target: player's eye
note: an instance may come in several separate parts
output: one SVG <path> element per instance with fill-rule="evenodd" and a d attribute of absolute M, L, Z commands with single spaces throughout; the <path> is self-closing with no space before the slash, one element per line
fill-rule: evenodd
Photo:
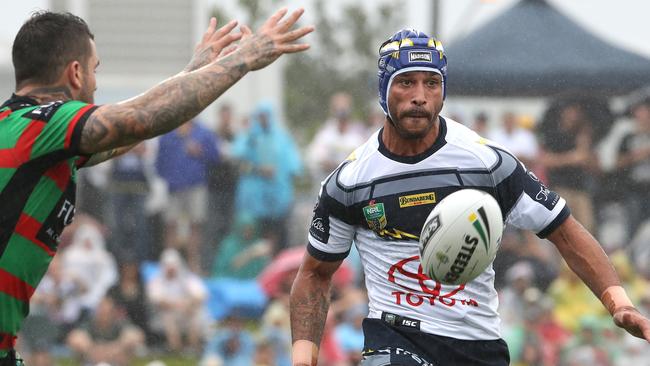
<path fill-rule="evenodd" d="M 441 84 L 441 80 L 435 79 L 429 79 L 427 83 L 428 86 L 431 87 L 435 87 Z"/>
<path fill-rule="evenodd" d="M 409 79 L 400 79 L 399 82 L 400 85 L 405 86 L 410 86 L 414 83 Z"/>

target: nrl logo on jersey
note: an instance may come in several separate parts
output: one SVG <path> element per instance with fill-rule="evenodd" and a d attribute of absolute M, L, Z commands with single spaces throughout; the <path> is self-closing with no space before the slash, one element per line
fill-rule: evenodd
<path fill-rule="evenodd" d="M 380 231 L 385 228 L 387 224 L 387 220 L 385 211 L 383 203 L 376 203 L 373 199 L 368 206 L 363 207 L 363 213 L 366 220 L 370 229 L 374 231 Z"/>

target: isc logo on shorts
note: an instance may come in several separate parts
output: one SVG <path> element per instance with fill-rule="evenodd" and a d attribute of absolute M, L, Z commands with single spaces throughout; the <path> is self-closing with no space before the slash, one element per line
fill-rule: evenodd
<path fill-rule="evenodd" d="M 419 321 L 412 320 L 408 320 L 404 319 L 403 321 L 402 319 L 401 325 L 403 326 L 415 328 L 419 328 Z"/>

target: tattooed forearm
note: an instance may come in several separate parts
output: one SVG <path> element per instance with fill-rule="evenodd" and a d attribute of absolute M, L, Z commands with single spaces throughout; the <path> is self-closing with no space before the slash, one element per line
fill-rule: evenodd
<path fill-rule="evenodd" d="M 330 283 L 329 278 L 324 280 L 317 276 L 311 275 L 306 275 L 300 272 L 297 277 L 292 290 L 290 302 L 290 314 L 292 338 L 292 342 L 299 340 L 309 340 L 320 346 L 320 343 L 328 311 L 330 294 Z"/>
<path fill-rule="evenodd" d="M 273 40 L 268 37 L 260 36 L 250 40 L 253 46 L 244 49 L 243 57 L 251 67 L 251 70 L 256 70 L 269 64 L 279 57 L 281 53 L 275 46 Z"/>
<path fill-rule="evenodd" d="M 97 153 L 93 154 L 89 160 L 84 164 L 84 167 L 90 167 L 99 164 L 112 158 L 116 156 L 117 154 L 117 150 L 119 149 L 115 148 L 117 149 L 111 149 L 107 151 Z"/>
<path fill-rule="evenodd" d="M 81 149 L 82 153 L 92 153 L 130 144 L 165 133 L 194 117 L 237 81 L 246 74 L 249 68 L 242 59 L 231 55 L 209 66 L 193 72 L 179 75 L 165 81 L 139 96 L 117 104 L 100 106 L 89 118 L 82 132 Z"/>
<path fill-rule="evenodd" d="M 197 70 L 202 67 L 208 65 L 212 60 L 213 54 L 214 56 L 215 51 L 212 47 L 208 47 L 195 55 L 191 60 L 189 64 L 185 67 L 184 72 L 191 72 Z"/>
<path fill-rule="evenodd" d="M 88 167 L 96 165 L 108 160 L 126 153 L 138 144 L 137 143 L 124 147 L 116 148 L 112 149 L 102 152 L 93 154 L 89 160 L 84 165 L 84 167 Z"/>
<path fill-rule="evenodd" d="M 224 42 L 211 44 L 212 36 L 208 33 L 198 47 L 195 57 L 184 71 L 160 84 L 141 95 L 130 100 L 116 104 L 102 106 L 92 113 L 82 131 L 80 149 L 82 153 L 93 153 L 128 144 L 165 133 L 194 117 L 249 71 L 261 69 L 274 61 L 284 53 L 298 52 L 307 49 L 308 45 L 292 44 L 298 39 L 311 32 L 314 27 L 306 27 L 290 30 L 304 10 L 299 9 L 281 21 L 287 11 L 283 10 L 277 12 L 267 20 L 257 33 L 253 34 L 247 27 L 242 28 L 242 35 L 238 36 L 229 35 L 224 37 Z M 240 37 L 241 41 L 237 46 L 237 50 L 227 56 L 219 57 L 221 47 L 229 44 Z M 226 27 L 223 34 L 218 31 L 213 35 L 217 38 L 228 33 L 237 24 L 233 23 Z"/>

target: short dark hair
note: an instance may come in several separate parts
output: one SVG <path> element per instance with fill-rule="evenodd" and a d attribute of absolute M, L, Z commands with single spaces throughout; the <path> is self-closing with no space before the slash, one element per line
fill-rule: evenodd
<path fill-rule="evenodd" d="M 34 13 L 21 27 L 13 43 L 12 58 L 15 71 L 16 90 L 26 81 L 42 84 L 50 84 L 55 82 L 69 63 L 76 60 L 85 65 L 91 54 L 90 40 L 95 38 L 85 21 L 79 17 L 70 13 L 57 13 L 49 11 L 40 11 Z"/>

